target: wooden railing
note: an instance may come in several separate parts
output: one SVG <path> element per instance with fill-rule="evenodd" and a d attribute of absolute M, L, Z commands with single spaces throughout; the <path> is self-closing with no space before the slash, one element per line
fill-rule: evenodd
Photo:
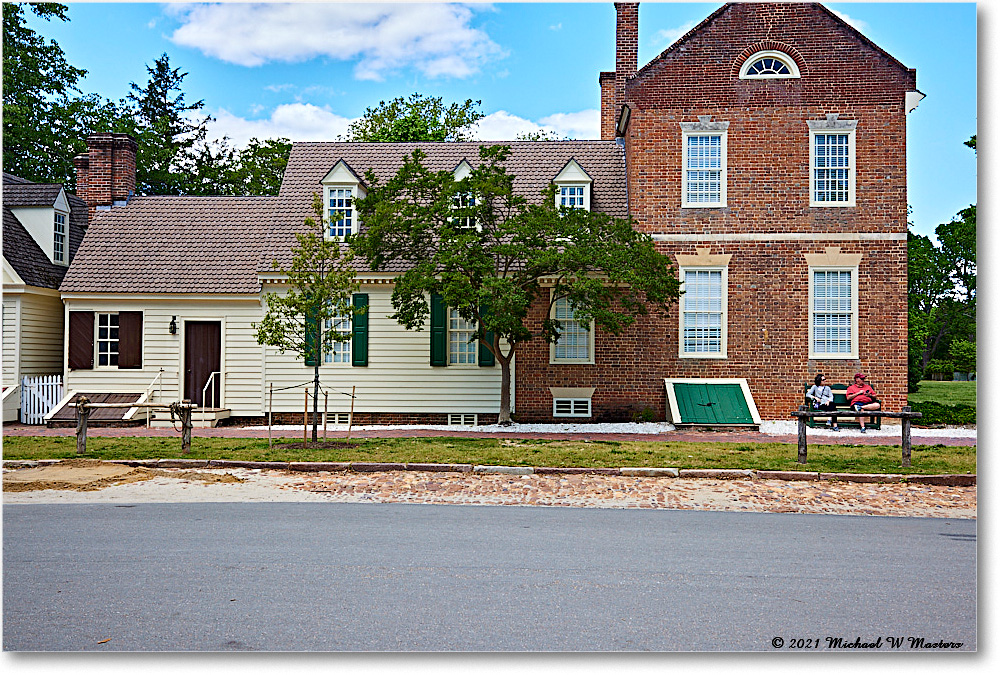
<path fill-rule="evenodd" d="M 911 420 L 922 417 L 922 413 L 913 411 L 909 406 L 904 407 L 901 412 L 896 413 L 881 411 L 814 411 L 808 410 L 807 406 L 803 405 L 790 414 L 798 419 L 798 463 L 803 464 L 807 463 L 807 419 L 815 417 L 832 418 L 834 425 L 838 417 L 898 418 L 902 420 L 902 466 L 911 467 Z"/>

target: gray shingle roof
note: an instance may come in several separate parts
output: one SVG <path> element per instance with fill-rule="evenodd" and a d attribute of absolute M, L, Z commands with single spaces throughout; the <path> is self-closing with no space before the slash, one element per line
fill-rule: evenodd
<path fill-rule="evenodd" d="M 277 200 L 273 197 L 178 197 L 150 196 L 132 198 L 128 205 L 97 213 L 86 238 L 59 289 L 64 292 L 150 293 L 259 293 L 257 268 Z"/>
<path fill-rule="evenodd" d="M 52 207 L 63 187 L 58 184 L 44 184 L 34 183 L 8 173 L 3 173 L 3 255 L 27 285 L 57 289 L 66 272 L 66 267 L 52 263 L 37 243 L 10 209 L 21 207 Z M 68 239 L 68 253 L 70 262 L 74 259 L 87 229 L 87 205 L 74 195 L 67 194 L 70 208 Z"/>
<path fill-rule="evenodd" d="M 489 143 L 462 143 L 379 144 L 369 143 L 294 143 L 279 197 L 134 197 L 128 205 L 97 213 L 84 243 L 60 288 L 63 292 L 162 293 L 257 293 L 260 289 L 258 272 L 272 272 L 275 259 L 283 266 L 290 264 L 295 232 L 304 231 L 304 219 L 312 215 L 312 194 L 322 192 L 320 182 L 341 159 L 361 178 L 370 168 L 381 182 L 390 178 L 417 146 L 427 154 L 428 168 L 453 170 L 464 159 L 474 166 L 479 163 L 479 146 Z M 540 202 L 542 190 L 572 158 L 592 177 L 592 209 L 620 216 L 627 215 L 624 156 L 621 147 L 610 141 L 551 141 L 543 142 L 510 142 L 509 170 L 516 175 L 515 189 L 529 199 Z"/>
<path fill-rule="evenodd" d="M 280 192 L 282 207 L 276 221 L 269 250 L 278 254 L 278 264 L 287 265 L 291 259 L 288 252 L 294 243 L 294 233 L 302 230 L 304 219 L 312 215 L 312 195 L 322 193 L 321 179 L 342 159 L 362 180 L 369 169 L 381 184 L 393 176 L 406 158 L 418 147 L 427 155 L 423 163 L 431 170 L 453 170 L 464 160 L 473 166 L 479 165 L 479 146 L 498 144 L 498 142 L 478 142 L 406 143 L 343 143 L 321 142 L 294 143 Z M 542 191 L 573 158 L 592 179 L 591 206 L 592 210 L 625 217 L 628 211 L 623 148 L 613 141 L 509 141 L 501 143 L 510 146 L 511 152 L 506 165 L 515 178 L 514 189 L 530 201 L 540 204 Z M 270 270 L 274 256 L 262 261 L 261 271 Z"/>

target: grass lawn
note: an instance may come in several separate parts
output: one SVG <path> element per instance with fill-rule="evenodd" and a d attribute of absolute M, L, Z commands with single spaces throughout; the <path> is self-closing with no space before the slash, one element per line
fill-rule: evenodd
<path fill-rule="evenodd" d="M 254 461 L 348 461 L 481 464 L 518 466 L 605 467 L 744 468 L 762 470 L 802 470 L 826 472 L 932 474 L 936 473 L 976 473 L 976 447 L 913 446 L 911 467 L 902 469 L 900 446 L 840 445 L 809 445 L 809 464 L 798 465 L 796 445 L 776 443 L 673 442 L 651 441 L 563 441 L 463 438 L 415 438 L 359 439 L 346 449 L 283 449 L 281 441 L 301 443 L 301 438 L 279 439 L 269 451 L 266 439 L 194 438 L 188 458 Z M 85 457 L 97 459 L 145 459 L 182 457 L 179 438 L 113 438 L 89 437 Z M 6 437 L 3 449 L 4 459 L 57 459 L 77 457 L 74 437 Z"/>
<path fill-rule="evenodd" d="M 934 402 L 946 405 L 966 404 L 975 407 L 977 400 L 976 382 L 929 381 L 925 380 L 919 382 L 919 392 L 908 394 L 909 403 Z"/>

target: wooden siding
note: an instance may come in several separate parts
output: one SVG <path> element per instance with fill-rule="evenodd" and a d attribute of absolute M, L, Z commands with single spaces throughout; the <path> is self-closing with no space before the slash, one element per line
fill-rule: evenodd
<path fill-rule="evenodd" d="M 63 318 L 62 303 L 59 297 L 28 292 L 21 295 L 20 316 L 20 344 L 19 348 L 20 376 L 61 374 L 63 370 L 62 354 L 63 350 Z"/>
<path fill-rule="evenodd" d="M 18 357 L 18 340 L 21 294 L 13 295 L 5 294 L 2 301 L 2 366 L 3 374 L 2 378 L 3 386 L 9 387 L 18 385 L 19 380 Z"/>

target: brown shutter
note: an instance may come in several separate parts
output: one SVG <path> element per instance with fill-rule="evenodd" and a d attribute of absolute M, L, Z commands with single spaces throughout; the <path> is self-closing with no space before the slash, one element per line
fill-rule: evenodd
<path fill-rule="evenodd" d="M 69 316 L 69 339 L 68 368 L 73 369 L 92 369 L 94 365 L 94 312 L 70 311 Z"/>
<path fill-rule="evenodd" d="M 129 312 L 118 312 L 119 328 L 119 346 L 118 369 L 137 369 L 142 367 L 142 335 L 143 327 L 142 312 L 129 311 Z"/>

